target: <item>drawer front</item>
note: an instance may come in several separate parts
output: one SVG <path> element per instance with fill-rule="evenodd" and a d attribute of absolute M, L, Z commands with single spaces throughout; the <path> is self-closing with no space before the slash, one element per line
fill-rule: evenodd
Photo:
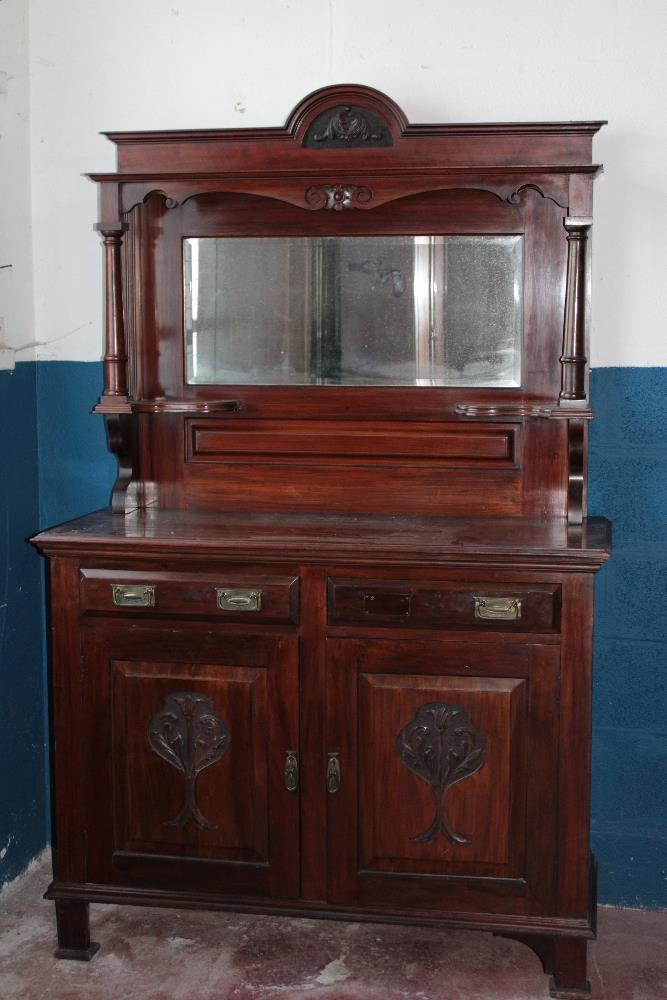
<path fill-rule="evenodd" d="M 560 584 L 515 584 L 442 582 L 436 583 L 416 581 L 364 581 L 329 578 L 328 583 L 328 616 L 330 624 L 427 628 L 459 628 L 514 631 L 549 632 L 558 630 L 560 625 Z"/>
<path fill-rule="evenodd" d="M 254 621 L 294 623 L 298 621 L 299 580 L 295 577 L 221 573 L 217 575 L 135 570 L 82 569 L 80 575 L 80 598 L 82 612 L 90 614 L 111 613 L 142 616 L 183 615 L 201 616 L 250 623 Z"/>

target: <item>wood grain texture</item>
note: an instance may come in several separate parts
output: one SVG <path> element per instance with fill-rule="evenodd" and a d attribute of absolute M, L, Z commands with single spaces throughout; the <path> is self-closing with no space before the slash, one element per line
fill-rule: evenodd
<path fill-rule="evenodd" d="M 184 507 L 196 510 L 230 510 L 305 511 L 398 513 L 405 509 L 419 513 L 459 516 L 467 514 L 490 517 L 521 515 L 521 479 L 518 471 L 488 470 L 483 480 L 485 490 L 481 490 L 480 474 L 471 470 L 460 470 L 455 478 L 448 469 L 428 468 L 405 460 L 385 464 L 379 461 L 364 464 L 291 462 L 271 464 L 222 464 L 226 474 L 221 478 L 218 469 L 196 464 L 187 465 L 184 470 Z"/>
<path fill-rule="evenodd" d="M 355 624 L 362 627 L 386 625 L 404 628 L 468 628 L 481 632 L 487 630 L 541 632 L 558 630 L 560 618 L 560 587 L 544 585 L 534 588 L 522 584 L 500 587 L 487 581 L 430 585 L 426 582 L 406 581 L 375 581 L 371 579 L 361 581 L 330 578 L 328 582 L 329 596 L 329 620 L 331 624 Z M 481 619 L 476 612 L 475 599 L 481 596 L 491 598 L 510 598 L 520 604 L 517 616 L 508 620 Z"/>
<path fill-rule="evenodd" d="M 299 603 L 299 581 L 295 577 L 267 575 L 263 573 L 243 573 L 221 570 L 220 575 L 167 572 L 151 568 L 148 573 L 130 569 L 95 569 L 83 568 L 80 572 L 80 595 L 81 611 L 85 614 L 126 615 L 130 620 L 134 617 L 191 616 L 212 618 L 220 621 L 293 623 L 298 621 Z M 113 587 L 123 584 L 149 586 L 154 588 L 154 601 L 150 606 L 119 608 L 114 602 Z M 218 604 L 218 590 L 260 591 L 260 608 L 248 611 L 221 609 Z"/>
<path fill-rule="evenodd" d="M 261 564 L 287 562 L 369 564 L 446 564 L 481 565 L 488 563 L 507 569 L 514 566 L 566 568 L 591 572 L 610 557 L 611 533 L 609 522 L 602 518 L 590 518 L 581 526 L 569 526 L 564 518 L 544 520 L 523 518 L 459 518 L 407 515 L 374 515 L 236 511 L 192 511 L 148 509 L 117 518 L 108 510 L 99 511 L 38 534 L 32 542 L 48 555 L 63 552 L 99 557 L 115 555 L 125 561 L 130 556 L 173 557 L 187 555 L 190 559 L 219 557 L 243 564 L 259 559 Z"/>
<path fill-rule="evenodd" d="M 154 623 L 138 624 L 128 630 L 121 621 L 104 624 L 98 620 L 83 628 L 85 739 L 98 750 L 87 759 L 88 834 L 88 877 L 95 881 L 122 884 L 127 879 L 162 888 L 172 885 L 216 885 L 224 892 L 247 892 L 281 896 L 298 894 L 298 800 L 284 788 L 282 771 L 285 749 L 298 746 L 296 650 L 294 640 L 284 636 L 226 634 L 217 625 L 161 628 Z M 173 827 L 163 823 L 178 813 L 183 798 L 182 777 L 153 753 L 148 739 L 150 722 L 167 695 L 186 690 L 207 694 L 232 734 L 229 749 L 217 768 L 202 772 L 198 782 L 198 799 L 203 814 L 213 821 L 214 829 L 202 829 L 193 824 Z"/>
<path fill-rule="evenodd" d="M 385 122 L 394 142 L 394 148 L 364 148 L 354 151 L 365 158 L 373 157 L 372 166 L 394 162 L 397 153 L 403 163 L 492 164 L 507 168 L 513 164 L 558 163 L 569 166 L 591 164 L 591 139 L 605 122 L 565 122 L 466 124 L 410 124 L 401 108 L 386 95 L 374 89 L 358 85 L 340 85 L 320 89 L 305 97 L 290 114 L 284 127 L 253 129 L 203 129 L 187 131 L 111 132 L 105 133 L 118 147 L 119 169 L 141 171 L 149 164 L 152 170 L 162 163 L 164 169 L 188 172 L 209 168 L 224 155 L 227 169 L 248 170 L 259 163 L 266 169 L 320 161 L 324 155 L 328 162 L 345 162 L 350 152 L 346 149 L 302 149 L 302 143 L 312 123 L 327 109 L 349 104 L 374 112 Z M 489 135 L 497 139 L 493 145 L 489 143 Z"/>
<path fill-rule="evenodd" d="M 343 779 L 340 793 L 329 801 L 330 859 L 337 858 L 335 875 L 330 867 L 330 901 L 390 905 L 400 899 L 438 908 L 470 908 L 481 894 L 487 894 L 486 911 L 502 908 L 506 912 L 541 912 L 553 890 L 553 872 L 543 860 L 554 856 L 556 800 L 545 773 L 555 774 L 553 695 L 557 681 L 557 652 L 543 647 L 483 646 L 402 640 L 397 637 L 386 640 L 329 640 L 327 746 L 340 750 Z M 417 705 L 441 698 L 464 706 L 482 733 L 486 728 L 491 765 L 452 790 L 452 814 L 460 826 L 479 830 L 469 845 L 410 845 L 408 832 L 415 833 L 433 817 L 428 789 L 414 790 L 414 780 L 396 759 L 392 747 L 401 724 L 409 721 Z M 524 716 L 528 696 L 531 700 L 531 720 Z M 539 793 L 534 783 L 536 768 L 541 774 Z M 487 842 L 487 825 L 495 829 Z M 380 821 L 373 818 L 375 809 L 380 808 Z M 359 854 L 356 830 L 362 837 Z M 406 842 L 398 849 L 400 835 Z M 526 843 L 531 853 L 523 855 Z"/>
<path fill-rule="evenodd" d="M 128 227 L 125 223 L 120 222 L 115 226 L 100 224 L 103 239 L 105 274 L 105 315 L 104 330 L 105 342 L 104 369 L 105 381 L 103 394 L 96 408 L 96 412 L 107 413 L 129 413 L 128 398 L 127 365 L 128 358 L 125 338 L 121 258 L 121 248 L 124 230 Z"/>
<path fill-rule="evenodd" d="M 481 426 L 442 425 L 410 422 L 402 426 L 395 423 L 347 420 L 343 422 L 292 420 L 197 421 L 189 420 L 186 425 L 187 459 L 192 462 L 238 463 L 263 461 L 283 465 L 298 457 L 326 460 L 328 465 L 353 465 L 372 466 L 393 461 L 411 467 L 429 467 L 463 465 L 514 466 L 518 427 L 497 425 Z"/>
<path fill-rule="evenodd" d="M 567 508 L 567 442 L 548 420 L 519 416 L 507 432 L 513 434 L 513 480 L 500 481 L 493 473 L 506 462 L 489 457 L 490 443 L 457 414 L 459 404 L 484 406 L 501 399 L 506 406 L 553 409 L 558 399 L 566 267 L 565 193 L 545 197 L 552 180 L 516 175 L 502 191 L 488 189 L 488 177 L 471 175 L 447 188 L 427 172 L 421 177 L 421 191 L 406 196 L 405 177 L 391 174 L 383 198 L 374 197 L 372 212 L 314 212 L 279 198 L 266 179 L 245 191 L 198 195 L 169 210 L 162 193 L 151 194 L 129 215 L 132 270 L 126 281 L 127 307 L 140 334 L 141 399 L 129 405 L 156 413 L 142 428 L 141 477 L 151 487 L 146 492 L 162 506 L 194 508 L 253 506 L 272 510 L 302 504 L 305 509 L 374 511 L 412 509 L 455 516 L 469 509 L 483 515 L 561 515 Z M 523 379 L 519 389 L 464 389 L 460 387 L 224 386 L 224 397 L 236 402 L 218 426 L 232 450 L 216 452 L 211 430 L 203 420 L 193 432 L 187 414 L 173 420 L 178 409 L 220 408 L 221 386 L 186 384 L 182 349 L 183 303 L 181 268 L 183 238 L 225 236 L 433 234 L 516 233 L 525 240 Z M 359 465 L 363 442 L 377 447 L 364 464 L 380 476 L 375 490 L 367 477 L 337 475 L 340 465 Z M 288 476 L 292 489 L 277 481 L 272 467 L 294 455 Z M 212 462 L 235 466 L 206 475 L 198 437 Z M 446 456 L 462 467 L 458 476 L 441 475 Z M 381 477 L 386 458 L 393 458 L 394 470 Z M 421 463 L 425 476 L 413 477 L 409 470 Z M 419 428 L 419 420 L 438 422 L 432 429 Z M 375 441 L 366 436 L 375 427 L 379 432 Z M 308 424 L 308 438 L 297 435 Z M 340 444 L 339 456 L 333 451 L 336 438 Z M 357 445 L 343 448 L 356 435 Z"/>
<path fill-rule="evenodd" d="M 51 560 L 55 879 L 47 895 L 56 901 L 60 957 L 90 958 L 89 901 L 199 907 L 488 929 L 533 947 L 552 978 L 551 995 L 571 998 L 586 994 L 586 941 L 593 935 L 594 873 L 588 849 L 593 576 L 610 554 L 609 523 L 586 517 L 587 373 L 590 261 L 586 241 L 592 205 L 592 139 L 602 123 L 411 125 L 397 103 L 372 88 L 343 84 L 308 94 L 280 128 L 108 133 L 118 152 L 118 172 L 92 175 L 100 190 L 99 223 L 105 246 L 105 391 L 100 404 L 120 469 L 110 508 L 41 533 L 33 541 Z M 519 236 L 523 247 L 521 384 L 515 387 L 187 384 L 184 341 L 183 240 L 189 238 L 495 235 Z M 262 591 L 253 613 L 220 607 L 218 590 Z M 118 606 L 118 587 L 152 598 L 142 606 Z M 285 321 L 270 318 L 274 338 L 285 334 Z M 280 309 L 290 276 L 280 271 Z"/>
<path fill-rule="evenodd" d="M 50 599 L 50 691 L 52 715 L 51 740 L 54 791 L 53 842 L 54 876 L 64 881 L 83 881 L 87 879 L 86 856 L 86 802 L 82 783 L 69 781 L 70 773 L 82 774 L 84 769 L 85 751 L 81 738 L 83 730 L 82 703 L 82 683 L 77 602 L 71 599 L 76 588 L 78 572 L 76 563 L 68 559 L 53 559 L 49 567 Z M 81 911 L 79 907 L 73 918 Z"/>

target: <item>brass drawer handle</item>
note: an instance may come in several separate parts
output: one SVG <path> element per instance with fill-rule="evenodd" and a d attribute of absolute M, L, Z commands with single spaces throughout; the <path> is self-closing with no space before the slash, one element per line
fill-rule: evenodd
<path fill-rule="evenodd" d="M 262 604 L 262 590 L 227 589 L 221 588 L 216 588 L 217 607 L 221 610 L 246 612 L 247 611 L 260 611 Z"/>
<path fill-rule="evenodd" d="M 338 751 L 332 753 L 328 753 L 327 758 L 326 785 L 328 793 L 333 795 L 339 791 L 341 784 L 341 775 L 340 756 Z"/>
<path fill-rule="evenodd" d="M 296 792 L 298 788 L 299 778 L 299 770 L 298 759 L 296 750 L 287 750 L 285 753 L 284 778 L 284 785 L 288 792 Z"/>
<path fill-rule="evenodd" d="M 474 596 L 475 608 L 475 617 L 480 619 L 489 620 L 515 620 L 521 618 L 522 604 L 522 600 L 517 598 L 507 597 L 482 597 Z"/>
<path fill-rule="evenodd" d="M 155 586 L 142 584 L 111 584 L 113 604 L 119 607 L 155 607 Z"/>

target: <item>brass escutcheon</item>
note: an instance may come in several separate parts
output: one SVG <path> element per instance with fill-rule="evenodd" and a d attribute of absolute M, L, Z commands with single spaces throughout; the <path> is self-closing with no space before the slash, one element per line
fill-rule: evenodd
<path fill-rule="evenodd" d="M 340 757 L 339 752 L 333 752 L 327 754 L 327 763 L 326 780 L 327 792 L 330 794 L 335 794 L 339 791 L 341 783 L 341 776 Z"/>
<path fill-rule="evenodd" d="M 294 792 L 298 789 L 299 771 L 298 759 L 296 750 L 285 750 L 284 781 L 285 788 L 290 792 Z"/>

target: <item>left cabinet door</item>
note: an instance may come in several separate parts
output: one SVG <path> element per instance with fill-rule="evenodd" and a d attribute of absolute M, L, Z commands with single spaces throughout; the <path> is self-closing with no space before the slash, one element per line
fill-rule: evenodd
<path fill-rule="evenodd" d="M 186 623 L 159 626 L 126 622 L 117 624 L 97 619 L 82 626 L 81 665 L 83 687 L 87 846 L 87 880 L 92 882 L 227 895 L 295 898 L 299 884 L 298 701 L 297 638 L 279 634 L 242 634 L 235 628 Z"/>

